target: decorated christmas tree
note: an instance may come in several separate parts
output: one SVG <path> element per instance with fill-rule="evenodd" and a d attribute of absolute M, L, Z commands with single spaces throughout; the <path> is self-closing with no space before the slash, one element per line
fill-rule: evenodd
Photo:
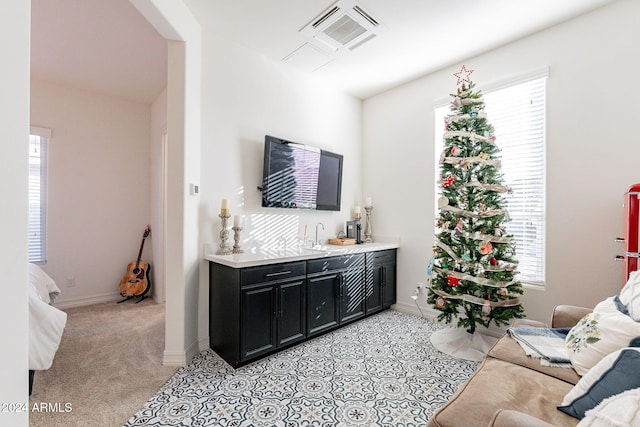
<path fill-rule="evenodd" d="M 445 119 L 444 147 L 440 160 L 440 177 L 441 195 L 438 200 L 439 213 L 436 224 L 437 228 L 434 243 L 434 255 L 429 268 L 430 282 L 428 300 L 440 313 L 438 319 L 451 323 L 456 317 L 458 327 L 466 328 L 468 333 L 474 333 L 477 325 L 489 326 L 492 321 L 497 325 L 508 325 L 511 319 L 524 317 L 524 311 L 518 297 L 523 293 L 522 284 L 515 278 L 518 263 L 515 257 L 515 242 L 512 235 L 508 234 L 503 224 L 509 220 L 505 206 L 504 194 L 511 190 L 502 183 L 500 155 L 492 125 L 487 121 L 482 94 L 468 77 L 473 70 L 467 71 L 463 65 L 461 73 L 455 73 L 459 87 L 453 97 L 450 108 L 451 112 Z"/>

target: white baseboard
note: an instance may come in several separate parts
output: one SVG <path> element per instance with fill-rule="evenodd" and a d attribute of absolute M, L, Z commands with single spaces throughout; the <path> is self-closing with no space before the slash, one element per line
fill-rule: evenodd
<path fill-rule="evenodd" d="M 184 351 L 169 351 L 165 350 L 163 354 L 163 359 L 162 364 L 165 366 L 172 366 L 181 367 L 186 366 L 186 359 Z"/>
<path fill-rule="evenodd" d="M 118 301 L 123 298 L 119 293 L 115 292 L 114 293 L 110 293 L 95 295 L 87 297 L 72 298 L 66 299 L 62 298 L 54 302 L 53 306 L 57 308 L 62 309 L 85 306 L 90 305 L 108 302 Z"/>
<path fill-rule="evenodd" d="M 414 301 L 408 302 L 401 301 L 393 305 L 391 308 L 404 313 L 418 315 L 431 320 L 435 320 L 438 315 L 436 311 L 428 307 L 421 305 L 418 307 Z"/>
<path fill-rule="evenodd" d="M 168 366 L 172 366 L 183 367 L 187 365 L 199 352 L 198 345 L 198 341 L 196 340 L 183 351 L 169 351 L 165 350 L 163 354 L 163 365 Z"/>
<path fill-rule="evenodd" d="M 189 346 L 187 348 L 185 352 L 186 354 L 185 366 L 200 352 L 198 343 L 199 344 L 198 340 L 196 340 Z"/>
<path fill-rule="evenodd" d="M 420 303 L 419 309 L 415 301 L 407 302 L 401 301 L 392 306 L 392 309 L 405 313 L 417 315 L 432 320 L 436 320 L 439 314 L 439 312 L 430 307 L 426 307 Z M 488 328 L 479 325 L 476 329 L 478 333 L 498 338 L 505 334 L 507 329 L 506 327 L 500 327 L 492 325 Z M 455 322 L 447 326 L 449 327 L 456 327 L 457 325 Z"/>
<path fill-rule="evenodd" d="M 208 337 L 199 340 L 199 351 L 201 352 L 210 349 L 210 338 Z"/>

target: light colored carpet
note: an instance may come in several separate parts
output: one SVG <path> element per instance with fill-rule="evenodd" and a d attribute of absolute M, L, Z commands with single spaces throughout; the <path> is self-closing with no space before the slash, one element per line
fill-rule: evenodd
<path fill-rule="evenodd" d="M 326 427 L 341 426 L 423 427 L 428 420 L 474 372 L 479 363 L 451 358 L 435 349 L 429 339 L 432 332 L 444 326 L 436 322 L 394 311 L 386 311 L 235 370 L 212 351 L 201 352 L 187 367 L 180 369 L 140 411 L 127 422 L 126 426 L 195 426 L 297 427 L 307 426 Z"/>
<path fill-rule="evenodd" d="M 121 426 L 144 405 L 151 396 L 176 372 L 177 368 L 162 366 L 162 356 L 164 349 L 164 304 L 156 304 L 150 297 L 137 304 L 133 300 L 118 304 L 114 302 L 67 309 L 68 318 L 61 344 L 50 370 L 36 372 L 33 391 L 30 400 L 30 427 L 64 426 L 101 427 Z M 44 410 L 33 411 L 34 406 Z"/>

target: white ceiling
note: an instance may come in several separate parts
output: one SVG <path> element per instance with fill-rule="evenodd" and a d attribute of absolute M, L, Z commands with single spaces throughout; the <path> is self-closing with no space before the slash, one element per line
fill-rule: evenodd
<path fill-rule="evenodd" d="M 104 93 L 148 104 L 154 101 L 166 86 L 167 43 L 128 0 L 31 0 L 32 9 L 31 52 L 31 72 L 34 77 L 48 80 L 100 93 Z"/>
<path fill-rule="evenodd" d="M 456 65 L 468 58 L 597 8 L 614 0 L 358 0 L 358 4 L 386 27 L 384 33 L 344 56 L 337 58 L 313 73 L 341 89 L 363 99 L 397 85 L 445 67 Z M 32 72 L 35 76 L 148 103 L 152 102 L 166 85 L 166 43 L 127 0 L 32 0 Z M 274 60 L 280 61 L 308 41 L 298 31 L 332 4 L 336 0 L 184 0 L 204 29 Z"/>

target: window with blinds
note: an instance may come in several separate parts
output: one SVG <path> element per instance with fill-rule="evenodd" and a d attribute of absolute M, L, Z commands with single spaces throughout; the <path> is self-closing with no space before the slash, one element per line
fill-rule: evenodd
<path fill-rule="evenodd" d="M 29 172 L 28 201 L 29 205 L 28 232 L 28 258 L 30 262 L 42 265 L 46 264 L 47 256 L 47 165 L 48 143 L 50 136 L 50 129 L 31 127 L 29 142 Z"/>
<path fill-rule="evenodd" d="M 488 122 L 494 126 L 496 142 L 502 152 L 502 171 L 504 178 L 504 183 L 512 189 L 512 193 L 505 195 L 506 205 L 511 221 L 504 223 L 508 233 L 513 234 L 516 241 L 516 256 L 519 262 L 519 280 L 524 283 L 544 286 L 545 264 L 545 141 L 546 132 L 545 115 L 546 71 L 538 71 L 525 77 L 500 84 L 483 91 Z M 436 123 L 444 123 L 444 118 L 449 112 L 449 105 L 435 108 L 436 126 L 436 160 L 442 150 L 442 130 Z"/>

